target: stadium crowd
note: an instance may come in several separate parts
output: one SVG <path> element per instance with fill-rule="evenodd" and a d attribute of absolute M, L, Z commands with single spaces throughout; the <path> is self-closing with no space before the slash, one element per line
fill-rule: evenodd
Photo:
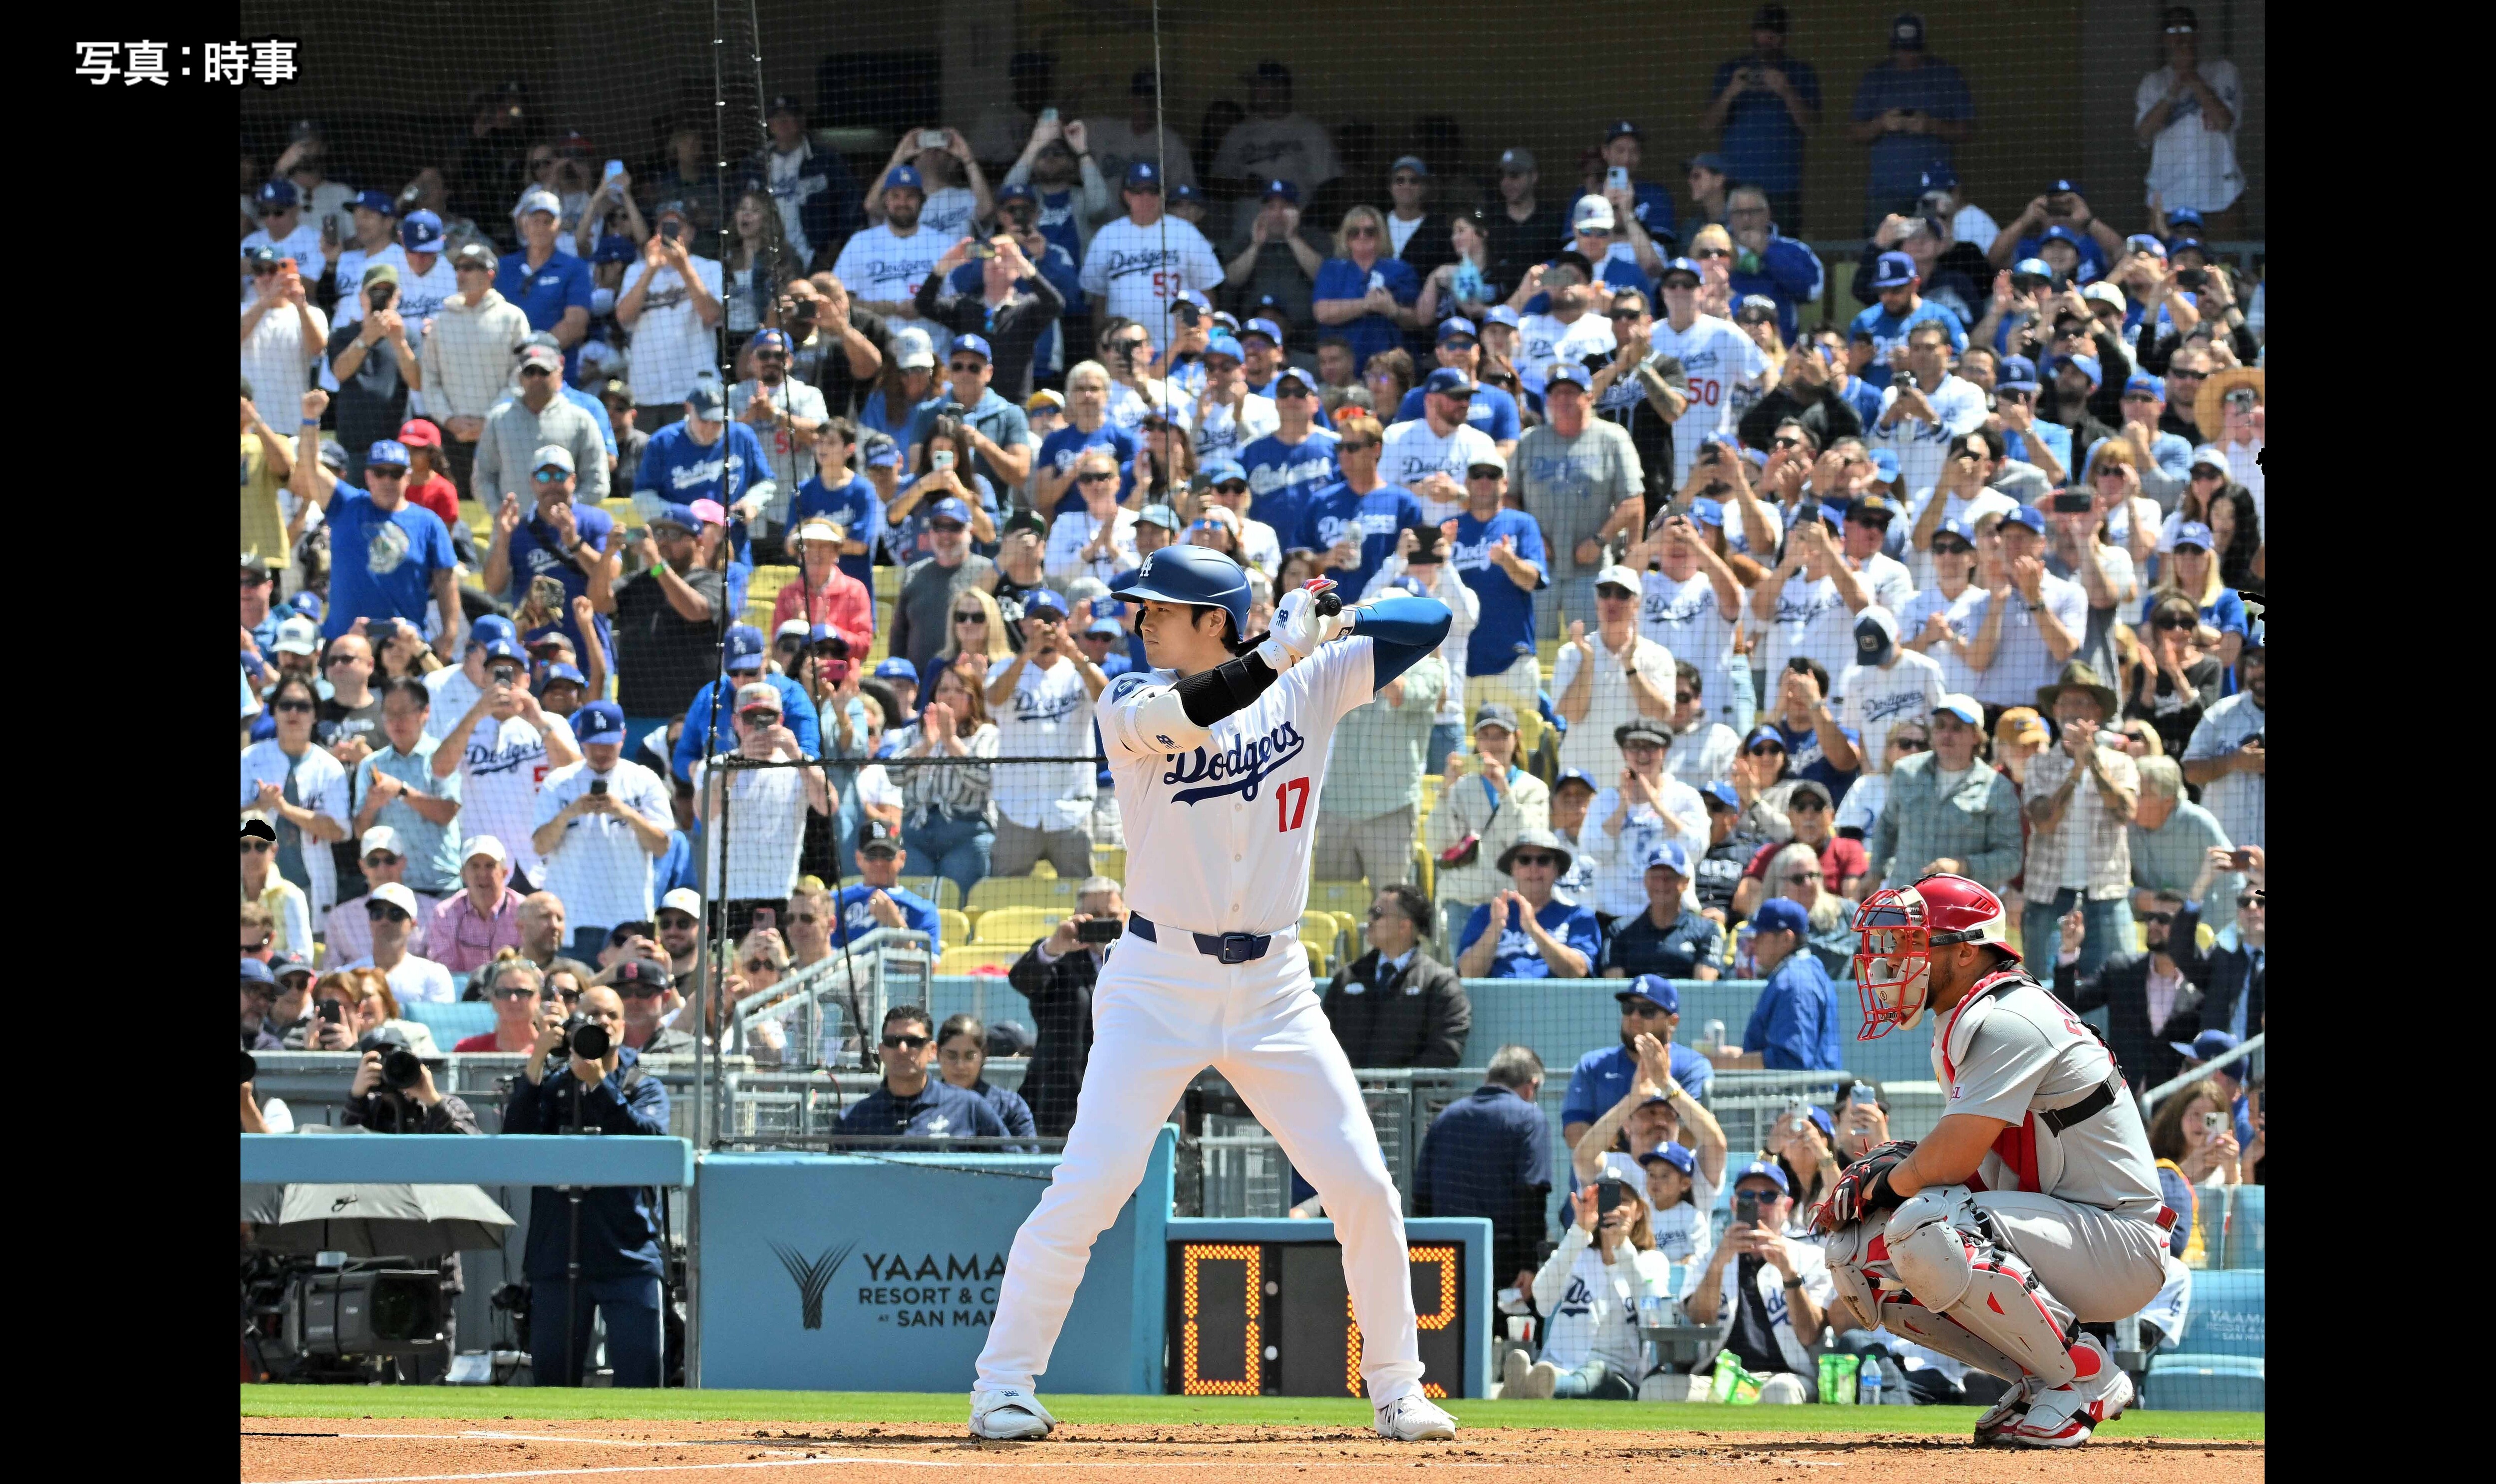
<path fill-rule="evenodd" d="M 1120 820 L 1090 719 L 1107 681 L 1146 662 L 1109 579 L 1172 541 L 1236 558 L 1260 604 L 1304 580 L 1439 597 L 1457 616 L 1445 647 L 1347 720 L 1316 822 L 1318 881 L 1365 883 L 1366 932 L 1320 979 L 1357 1066 L 1454 1067 L 1471 1020 L 1462 978 L 1621 979 L 1622 1039 L 1576 1067 L 1555 1173 L 1535 1051 L 1509 1046 L 1432 1130 L 1418 1206 L 1494 1219 L 1520 1305 L 1581 1319 L 1513 1393 L 1622 1395 L 1621 1310 L 1581 1301 L 1626 1243 L 1629 1314 L 1662 1252 L 1704 1275 L 1682 1294 L 1694 1319 L 1726 1314 L 1753 1373 L 1805 1372 L 1828 1285 L 1799 1218 L 1844 1156 L 1886 1137 L 1880 1100 L 1796 1110 L 1764 1151 L 1730 1151 L 1704 1104 L 1713 1070 L 1841 1067 L 1856 901 L 1934 869 L 1970 875 L 2009 900 L 2030 963 L 2106 1035 L 2138 1088 L 2230 1050 L 2263 1026 L 2265 407 L 2262 288 L 2211 246 L 2238 215 L 2233 68 L 2197 59 L 2193 12 L 2164 12 L 2167 67 L 2140 84 L 2146 201 L 2121 207 L 2056 177 L 1999 217 L 1961 192 L 1950 152 L 1975 117 L 1965 83 L 1902 15 L 1846 127 L 1869 170 L 1851 307 L 1827 315 L 1829 263 L 1801 239 L 1800 157 L 1821 86 L 1767 5 L 1704 106 L 1720 147 L 1648 180 L 1638 122 L 1615 122 L 1567 170 L 1507 147 L 1485 200 L 1417 153 L 1356 180 L 1272 62 L 1220 138 L 1156 131 L 1146 70 L 1128 116 L 1059 120 L 1042 58 L 1019 60 L 1014 105 L 906 131 L 865 186 L 788 97 L 768 105 L 769 144 L 721 179 L 689 130 L 659 160 L 595 173 L 586 140 L 528 138 L 486 93 L 470 148 L 394 194 L 329 181 L 315 128 L 249 188 L 240 256 L 242 1040 L 245 1047 L 548 1053 L 568 1012 L 601 1005 L 629 1062 L 723 1035 L 722 1013 L 879 928 L 946 934 L 983 882 L 1053 871 L 1076 902 L 996 958 L 1040 1034 L 897 1007 L 880 1028 L 881 1088 L 850 1110 L 859 1131 L 1063 1135 L 1088 1043 L 1093 920 L 1119 918 Z M 2260 1097 L 2221 1072 L 2161 1109 L 2159 1152 L 2184 1184 L 2258 1179 Z M 1701 1053 L 1675 1038 L 1678 980 L 1763 979 L 1749 1025 Z M 494 1029 L 442 1048 L 404 1005 L 487 1000 Z M 994 1052 L 1033 1055 L 1018 1097 L 981 1080 Z M 1542 1262 L 1545 1195 L 1576 1187 L 1560 1248 Z M 1757 1222 L 1711 1236 L 1708 1214 L 1728 1180 Z M 703 1022 L 704 937 L 736 944 Z M 431 1095 L 411 1120 L 474 1128 L 464 1103 Z M 744 1050 L 789 1055 L 769 1025 Z"/>

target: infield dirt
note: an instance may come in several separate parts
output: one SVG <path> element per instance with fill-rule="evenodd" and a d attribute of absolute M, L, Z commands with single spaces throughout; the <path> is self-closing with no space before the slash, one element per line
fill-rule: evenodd
<path fill-rule="evenodd" d="M 1594 1431 L 1537 1428 L 1467 1428 L 1453 1443 L 1394 1444 L 1355 1429 L 1265 1426 L 1066 1425 L 1044 1443 L 981 1443 L 928 1424 L 535 1421 L 503 1419 L 245 1418 L 239 1423 L 242 1484 L 341 1484 L 352 1481 L 605 1477 L 635 1484 L 700 1484 L 760 1472 L 796 1484 L 892 1483 L 897 1471 L 988 1481 L 1019 1476 L 1060 1484 L 1140 1484 L 1162 1469 L 1180 1479 L 1263 1484 L 1408 1480 L 1415 1469 L 1496 1469 L 1500 1484 L 1584 1484 L 1589 1469 L 1633 1470 L 1638 1478 L 1722 1479 L 1735 1466 L 1745 1481 L 1814 1480 L 1841 1468 L 1849 1484 L 2031 1484 L 2046 1473 L 2058 1484 L 2225 1484 L 2262 1477 L 2264 1444 L 2158 1439 L 2146 1417 L 2126 1418 L 2123 1435 L 2059 1453 L 1974 1448 L 1963 1438 L 1872 1435 Z"/>

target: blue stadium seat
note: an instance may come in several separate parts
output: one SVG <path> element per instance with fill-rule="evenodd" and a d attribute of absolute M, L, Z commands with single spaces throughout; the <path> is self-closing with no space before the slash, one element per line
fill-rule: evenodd
<path fill-rule="evenodd" d="M 2235 1189 L 2229 1215 L 2223 1253 L 2224 1267 L 2231 1269 L 2261 1269 L 2266 1266 L 2266 1188 L 2259 1186 L 2242 1186 Z"/>
<path fill-rule="evenodd" d="M 2261 1269 L 2204 1270 L 2194 1275 L 2192 1301 L 2184 1331 L 2175 1341 L 2179 1349 L 2152 1357 L 2143 1406 L 2163 1410 L 2265 1410 L 2265 1271 Z"/>
<path fill-rule="evenodd" d="M 439 1048 L 447 1053 L 459 1039 L 492 1031 L 495 1025 L 492 1005 L 484 1002 L 460 1002 L 450 1004 L 409 1004 L 401 1007 L 403 1018 L 427 1026 Z"/>

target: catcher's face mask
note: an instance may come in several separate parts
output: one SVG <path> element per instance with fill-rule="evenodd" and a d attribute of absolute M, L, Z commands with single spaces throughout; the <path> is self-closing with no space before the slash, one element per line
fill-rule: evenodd
<path fill-rule="evenodd" d="M 1854 964 L 1865 1021 L 1856 1038 L 1866 1041 L 1879 1038 L 1894 1027 L 1912 1028 L 1921 1019 L 1929 994 L 1931 936 L 1924 924 L 1924 906 L 1919 894 L 1911 887 L 1875 892 L 1859 910 L 1854 925 L 1860 943 Z"/>

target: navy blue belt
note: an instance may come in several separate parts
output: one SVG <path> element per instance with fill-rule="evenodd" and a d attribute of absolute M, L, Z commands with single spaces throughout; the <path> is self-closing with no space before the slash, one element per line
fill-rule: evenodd
<path fill-rule="evenodd" d="M 1254 935 L 1243 933 L 1216 935 L 1195 933 L 1188 935 L 1199 952 L 1226 964 L 1236 964 L 1257 961 L 1268 953 L 1274 935 Z M 1154 924 L 1140 913 L 1131 912 L 1128 918 L 1128 931 L 1143 941 L 1159 943 L 1159 936 Z"/>

